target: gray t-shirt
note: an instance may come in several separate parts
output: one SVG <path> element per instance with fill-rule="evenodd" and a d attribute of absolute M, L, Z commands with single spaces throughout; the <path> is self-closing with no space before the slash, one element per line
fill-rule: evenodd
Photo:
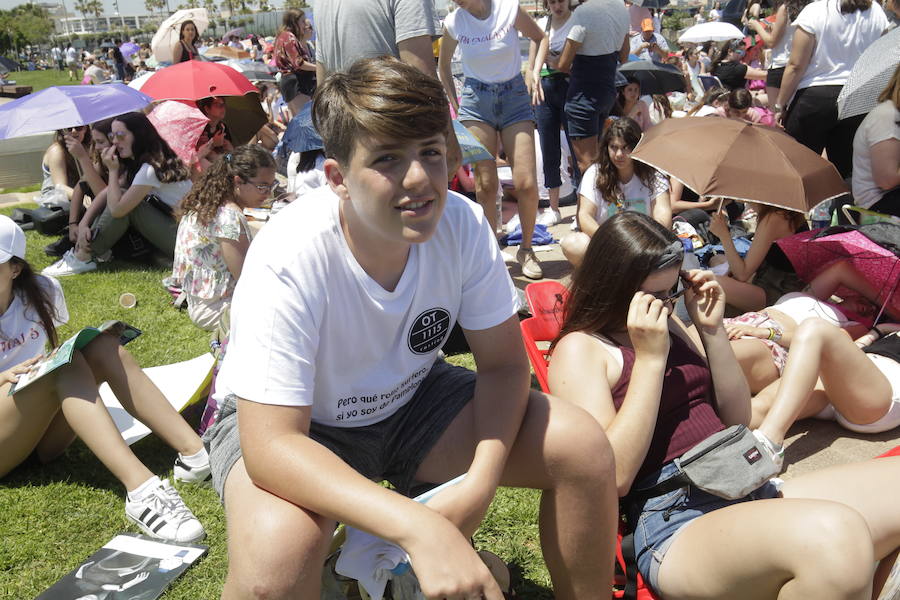
<path fill-rule="evenodd" d="M 629 14 L 622 0 L 589 0 L 573 11 L 572 18 L 573 24 L 567 38 L 582 44 L 576 53 L 580 55 L 595 56 L 604 55 L 619 51 L 629 30 L 630 23 Z"/>
<path fill-rule="evenodd" d="M 328 71 L 344 70 L 358 59 L 386 55 L 399 56 L 397 43 L 411 38 L 423 36 L 438 37 L 439 29 L 432 0 L 313 0 L 315 24 L 317 31 L 317 60 L 323 63 Z"/>

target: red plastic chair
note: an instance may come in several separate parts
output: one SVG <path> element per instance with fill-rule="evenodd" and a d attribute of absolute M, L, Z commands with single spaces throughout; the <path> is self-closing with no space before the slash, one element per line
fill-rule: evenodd
<path fill-rule="evenodd" d="M 525 289 L 526 300 L 533 316 L 520 322 L 520 327 L 528 356 L 542 391 L 548 393 L 547 377 L 549 358 L 547 351 L 549 344 L 559 333 L 562 322 L 562 312 L 568 291 L 563 285 L 555 281 L 549 280 L 529 284 Z"/>
<path fill-rule="evenodd" d="M 525 294 L 529 309 L 533 316 L 547 322 L 548 327 L 555 327 L 554 337 L 558 332 L 562 323 L 562 316 L 564 305 L 568 295 L 568 289 L 558 281 L 548 280 L 529 284 L 525 289 Z"/>
<path fill-rule="evenodd" d="M 536 317 L 530 317 L 520 322 L 520 327 L 526 351 L 542 391 L 548 393 L 549 391 L 547 381 L 549 358 L 547 352 L 550 343 L 556 336 L 558 328 L 554 331 L 543 321 Z M 541 348 L 538 343 L 543 343 Z"/>
<path fill-rule="evenodd" d="M 894 448 L 885 452 L 877 457 L 876 458 L 888 457 L 893 456 L 900 456 L 900 446 L 898 446 Z"/>

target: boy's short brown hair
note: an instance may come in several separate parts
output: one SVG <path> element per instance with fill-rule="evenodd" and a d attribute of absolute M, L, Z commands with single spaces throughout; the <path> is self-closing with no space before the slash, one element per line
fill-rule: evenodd
<path fill-rule="evenodd" d="M 441 84 L 435 79 L 393 57 L 385 56 L 358 60 L 345 72 L 336 72 L 320 83 L 314 97 L 313 122 L 323 140 L 326 155 L 345 165 L 349 163 L 355 142 L 362 136 L 384 139 L 416 140 L 447 132 L 450 124 L 446 98 Z"/>

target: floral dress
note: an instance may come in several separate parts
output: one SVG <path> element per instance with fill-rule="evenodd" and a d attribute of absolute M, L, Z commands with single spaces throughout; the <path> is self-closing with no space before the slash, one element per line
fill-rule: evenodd
<path fill-rule="evenodd" d="M 172 276 L 175 283 L 181 287 L 187 299 L 188 313 L 194 323 L 204 329 L 213 329 L 217 324 L 222 312 L 228 305 L 236 283 L 228 268 L 223 255 L 220 240 L 238 240 L 243 232 L 249 239 L 251 235 L 247 221 L 239 207 L 231 202 L 220 207 L 214 218 L 206 226 L 199 223 L 196 212 L 190 212 L 183 217 L 178 227 Z"/>

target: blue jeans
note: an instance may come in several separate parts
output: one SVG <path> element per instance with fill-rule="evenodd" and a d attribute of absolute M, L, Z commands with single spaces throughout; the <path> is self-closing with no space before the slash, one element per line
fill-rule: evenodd
<path fill-rule="evenodd" d="M 568 126 L 565 111 L 565 103 L 568 90 L 568 77 L 560 75 L 541 77 L 541 84 L 545 100 L 534 108 L 539 133 L 543 165 L 544 187 L 551 189 L 560 187 L 562 183 L 560 175 L 561 149 L 559 133 L 560 127 L 564 129 L 568 140 Z"/>
<path fill-rule="evenodd" d="M 534 114 L 522 74 L 520 74 L 505 82 L 495 83 L 486 83 L 470 77 L 465 78 L 458 117 L 459 122 L 476 121 L 487 124 L 499 131 L 520 121 L 534 121 Z"/>
<path fill-rule="evenodd" d="M 638 569 L 645 581 L 653 590 L 659 591 L 658 576 L 660 565 L 676 534 L 692 520 L 718 509 L 744 502 L 778 497 L 779 493 L 775 484 L 770 481 L 743 498 L 736 500 L 727 500 L 703 491 L 693 486 L 676 489 L 665 494 L 628 507 L 627 519 L 634 532 L 635 553 Z M 633 485 L 631 489 L 647 489 L 676 475 L 679 469 L 670 461 L 655 473 L 647 476 Z"/>

